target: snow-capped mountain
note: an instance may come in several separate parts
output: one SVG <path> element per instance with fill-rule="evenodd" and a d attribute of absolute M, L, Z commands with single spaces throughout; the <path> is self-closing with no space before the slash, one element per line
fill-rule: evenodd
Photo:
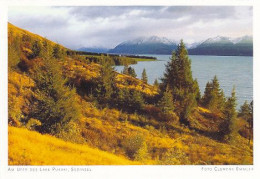
<path fill-rule="evenodd" d="M 175 41 L 170 40 L 164 37 L 152 36 L 150 37 L 141 37 L 136 39 L 123 42 L 118 45 L 113 49 L 109 50 L 109 53 L 132 54 L 171 54 L 172 51 L 176 49 L 177 46 Z"/>
<path fill-rule="evenodd" d="M 121 45 L 128 44 L 145 44 L 160 43 L 171 45 L 172 44 L 176 44 L 176 42 L 168 39 L 169 38 L 164 37 L 152 36 L 150 37 L 140 37 L 136 39 L 123 42 L 122 44 L 121 42 Z"/>
<path fill-rule="evenodd" d="M 253 40 L 252 36 L 246 36 L 235 38 L 225 37 L 221 36 L 217 36 L 213 38 L 209 38 L 200 44 L 207 44 L 222 43 L 230 43 L 234 44 L 241 43 L 252 43 L 253 41 Z"/>
<path fill-rule="evenodd" d="M 235 38 L 226 37 L 220 36 L 218 36 L 213 38 L 209 38 L 203 42 L 199 44 L 194 48 L 191 48 L 188 50 L 190 55 L 214 55 L 233 56 L 252 56 L 253 54 L 253 40 L 252 36 L 246 36 Z"/>
<path fill-rule="evenodd" d="M 235 38 L 226 37 L 222 36 L 217 36 L 215 37 L 209 38 L 203 41 L 193 43 L 189 44 L 185 43 L 188 50 L 189 54 L 194 55 L 217 55 L 248 56 L 253 56 L 253 36 L 246 36 Z M 177 49 L 177 42 L 173 40 L 169 40 L 169 39 L 165 37 L 152 36 L 150 37 L 141 37 L 123 42 L 118 45 L 113 49 L 109 50 L 108 53 L 127 54 L 171 54 L 173 50 Z"/>

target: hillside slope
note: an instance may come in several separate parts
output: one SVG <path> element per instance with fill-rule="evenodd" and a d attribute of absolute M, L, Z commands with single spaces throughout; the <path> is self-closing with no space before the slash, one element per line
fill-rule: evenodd
<path fill-rule="evenodd" d="M 13 127 L 9 127 L 8 131 L 9 139 L 9 165 L 102 165 L 129 165 L 138 164 L 137 162 L 133 162 L 122 157 L 117 156 L 97 149 L 91 148 L 86 145 L 81 145 L 63 141 L 54 137 L 47 135 L 42 135 L 36 132 L 29 131 L 25 129 L 17 128 Z"/>
<path fill-rule="evenodd" d="M 9 94 L 8 98 L 9 108 L 9 165 L 105 165 L 151 164 L 172 165 L 203 164 L 253 164 L 253 142 L 238 134 L 233 143 L 227 143 L 220 140 L 221 125 L 225 119 L 213 111 L 197 106 L 190 117 L 190 126 L 181 124 L 175 112 L 164 114 L 156 102 L 160 91 L 158 87 L 147 84 L 143 81 L 127 75 L 118 73 L 111 69 L 111 74 L 114 74 L 113 83 L 113 98 L 106 102 L 98 87 L 103 85 L 101 79 L 106 76 L 101 74 L 103 69 L 102 63 L 94 62 L 85 57 L 75 54 L 65 54 L 59 58 L 54 58 L 49 61 L 54 66 L 62 67 L 48 76 L 53 77 L 56 71 L 61 74 L 58 79 L 48 81 L 54 82 L 65 78 L 69 81 L 61 85 L 58 90 L 51 85 L 47 86 L 56 93 L 69 86 L 77 91 L 73 95 L 75 109 L 81 113 L 76 118 L 63 125 L 60 130 L 50 136 L 30 131 L 23 128 L 49 133 L 40 130 L 42 123 L 46 122 L 46 117 L 40 117 L 35 109 L 41 107 L 38 102 L 42 100 L 39 95 L 39 80 L 36 71 L 34 67 L 43 63 L 46 57 L 40 55 L 24 60 L 28 70 L 23 70 L 19 64 L 10 66 L 8 80 Z M 31 41 L 42 37 L 25 31 L 28 37 L 19 44 L 18 50 L 27 46 L 29 50 L 33 49 Z M 26 52 L 22 51 L 18 55 L 15 47 L 8 56 L 17 56 L 19 62 Z M 24 31 L 14 26 L 10 25 L 20 37 Z M 9 33 L 9 44 L 15 42 L 14 34 Z M 38 67 L 38 72 L 48 73 L 52 69 L 44 70 Z M 56 100 L 53 104 L 51 110 L 57 106 Z M 74 103 L 65 103 L 70 107 Z M 70 113 L 75 117 L 75 110 Z M 142 101 L 146 100 L 142 105 L 138 106 Z M 45 77 L 43 81 L 50 78 Z M 63 107 L 60 111 L 65 111 Z"/>

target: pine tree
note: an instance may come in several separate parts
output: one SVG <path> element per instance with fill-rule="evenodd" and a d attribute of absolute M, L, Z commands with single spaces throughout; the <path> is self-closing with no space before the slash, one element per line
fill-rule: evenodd
<path fill-rule="evenodd" d="M 57 59 L 58 59 L 62 58 L 62 51 L 59 45 L 57 44 L 55 44 L 53 48 L 53 57 Z"/>
<path fill-rule="evenodd" d="M 136 78 L 137 76 L 135 72 L 134 68 L 130 67 L 128 69 L 128 74 L 133 77 Z"/>
<path fill-rule="evenodd" d="M 241 106 L 239 111 L 238 116 L 241 117 L 248 122 L 249 137 L 248 139 L 250 144 L 251 137 L 251 133 L 253 130 L 253 102 L 252 100 L 250 104 L 249 105 L 247 101 L 246 100 L 242 106 Z"/>
<path fill-rule="evenodd" d="M 159 83 L 157 79 L 155 79 L 154 84 L 153 83 L 154 87 L 158 88 L 159 87 Z"/>
<path fill-rule="evenodd" d="M 225 104 L 225 108 L 223 113 L 224 115 L 224 124 L 222 129 L 224 134 L 224 137 L 225 141 L 230 142 L 232 142 L 237 131 L 235 124 L 236 116 L 237 118 L 236 105 L 237 105 L 236 102 L 235 88 L 233 88 L 232 92 L 231 97 L 228 98 Z"/>
<path fill-rule="evenodd" d="M 141 93 L 135 90 L 132 92 L 131 98 L 129 98 L 127 99 L 131 101 L 128 103 L 130 103 L 129 107 L 135 110 L 140 110 L 142 109 L 144 105 L 144 101 L 143 97 Z"/>
<path fill-rule="evenodd" d="M 188 125 L 189 124 L 188 119 L 195 106 L 197 105 L 196 98 L 198 98 L 198 93 L 196 93 L 194 89 L 194 85 L 196 86 L 195 82 L 192 77 L 191 66 L 191 61 L 188 56 L 188 53 L 182 40 L 181 41 L 177 48 L 176 52 L 173 52 L 172 55 L 171 59 L 166 66 L 166 73 L 165 71 L 164 76 L 162 79 L 162 91 L 165 91 L 167 86 L 172 91 L 173 97 L 176 103 L 176 111 L 179 115 L 180 119 L 180 122 L 184 123 Z"/>
<path fill-rule="evenodd" d="M 101 62 L 101 66 L 100 77 L 98 81 L 99 89 L 99 94 L 98 94 L 101 100 L 106 99 L 106 100 L 110 100 L 115 89 L 115 74 L 114 69 L 110 64 L 108 61 L 104 60 L 102 61 Z"/>
<path fill-rule="evenodd" d="M 134 68 L 127 66 L 129 65 L 124 65 L 124 68 L 122 72 L 123 74 L 131 76 L 135 78 L 138 76 L 136 74 Z"/>
<path fill-rule="evenodd" d="M 174 108 L 174 105 L 172 93 L 168 90 L 166 90 L 163 94 L 163 95 L 158 104 L 159 108 L 161 109 L 163 113 L 167 114 L 171 112 L 173 112 Z"/>
<path fill-rule="evenodd" d="M 129 74 L 128 71 L 128 65 L 124 65 L 124 68 L 122 72 L 123 74 L 128 75 Z"/>
<path fill-rule="evenodd" d="M 40 132 L 47 133 L 56 134 L 60 132 L 64 126 L 68 124 L 70 121 L 78 119 L 80 115 L 80 109 L 78 105 L 76 94 L 76 89 L 66 86 L 67 80 L 63 78 L 60 64 L 54 59 L 52 59 L 50 53 L 46 51 L 43 60 L 43 64 L 36 67 L 33 77 L 36 83 L 35 96 L 34 95 L 35 101 L 32 107 L 32 117 L 39 120 L 42 124 L 40 128 Z"/>
<path fill-rule="evenodd" d="M 116 103 L 118 107 L 123 107 L 124 103 L 126 97 L 123 89 L 119 88 L 117 89 L 116 98 Z"/>
<path fill-rule="evenodd" d="M 212 81 L 207 83 L 204 93 L 204 95 L 202 99 L 202 104 L 206 107 L 210 109 L 215 111 L 220 112 L 222 111 L 225 105 L 225 98 L 223 90 L 220 87 L 218 80 L 216 76 L 215 75 Z"/>
<path fill-rule="evenodd" d="M 196 103 L 199 103 L 201 99 L 201 96 L 199 87 L 197 79 L 194 80 L 193 88 L 195 96 L 196 101 L 198 102 Z"/>
<path fill-rule="evenodd" d="M 147 84 L 148 80 L 145 68 L 144 67 L 142 74 L 142 82 L 143 80 L 145 84 L 146 82 Z"/>
<path fill-rule="evenodd" d="M 32 59 L 40 56 L 41 54 L 42 56 L 42 46 L 41 42 L 40 42 L 37 40 L 36 39 L 33 43 L 32 48 L 32 53 L 30 57 L 30 59 Z"/>

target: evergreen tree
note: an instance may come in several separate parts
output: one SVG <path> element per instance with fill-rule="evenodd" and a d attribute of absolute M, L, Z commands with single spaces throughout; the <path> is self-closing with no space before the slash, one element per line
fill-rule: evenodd
<path fill-rule="evenodd" d="M 238 116 L 241 117 L 248 122 L 249 137 L 248 140 L 249 138 L 249 142 L 250 144 L 251 137 L 251 133 L 253 130 L 253 100 L 249 105 L 247 101 L 246 100 L 242 106 L 241 106 L 239 111 Z"/>
<path fill-rule="evenodd" d="M 116 103 L 118 107 L 123 107 L 126 97 L 123 89 L 119 88 L 117 89 L 116 98 Z"/>
<path fill-rule="evenodd" d="M 132 76 L 132 77 L 136 78 L 137 76 L 135 72 L 134 68 L 127 66 L 129 65 L 124 65 L 124 68 L 122 72 L 123 74 Z"/>
<path fill-rule="evenodd" d="M 132 98 L 128 98 L 130 106 L 129 104 L 129 107 L 135 110 L 140 110 L 142 109 L 144 105 L 144 101 L 143 97 L 141 93 L 135 90 L 133 90 L 131 97 Z"/>
<path fill-rule="evenodd" d="M 201 96 L 199 87 L 197 79 L 195 79 L 193 84 L 193 88 L 195 96 L 195 98 L 198 104 L 200 102 L 201 98 Z"/>
<path fill-rule="evenodd" d="M 159 83 L 157 79 L 155 79 L 154 84 L 153 83 L 154 87 L 158 88 L 159 87 Z"/>
<path fill-rule="evenodd" d="M 147 84 L 148 80 L 145 68 L 144 67 L 142 74 L 142 82 L 143 80 L 145 84 L 146 82 Z"/>
<path fill-rule="evenodd" d="M 168 90 L 166 90 L 163 94 L 163 95 L 158 104 L 159 108 L 161 109 L 163 113 L 167 114 L 171 112 L 173 112 L 174 108 L 174 105 L 172 93 Z"/>
<path fill-rule="evenodd" d="M 124 68 L 122 72 L 123 74 L 128 75 L 129 74 L 128 71 L 128 65 L 124 65 Z"/>
<path fill-rule="evenodd" d="M 62 51 L 59 45 L 57 44 L 55 44 L 53 48 L 53 57 L 57 59 L 58 59 L 62 58 Z"/>
<path fill-rule="evenodd" d="M 64 126 L 68 124 L 71 121 L 79 118 L 80 114 L 80 109 L 78 105 L 76 94 L 76 90 L 67 86 L 67 80 L 63 78 L 60 64 L 56 60 L 51 58 L 50 53 L 46 52 L 43 60 L 43 64 L 39 65 L 36 69 L 33 77 L 35 81 L 36 85 L 35 94 L 35 101 L 32 108 L 32 117 L 39 120 L 42 124 L 40 128 L 40 132 L 47 133 L 56 134 L 60 132 Z"/>
<path fill-rule="evenodd" d="M 177 48 L 176 52 L 173 52 L 172 55 L 171 59 L 166 66 L 166 73 L 165 71 L 164 76 L 162 79 L 162 91 L 165 91 L 167 86 L 172 91 L 173 97 L 176 103 L 176 111 L 180 118 L 180 122 L 187 124 L 189 124 L 188 119 L 195 106 L 197 105 L 196 98 L 198 98 L 198 93 L 196 93 L 194 89 L 194 85 L 196 86 L 195 82 L 192 77 L 191 66 L 191 62 L 188 56 L 188 53 L 182 40 L 181 41 Z"/>
<path fill-rule="evenodd" d="M 202 104 L 206 107 L 212 110 L 220 112 L 222 111 L 225 105 L 225 98 L 223 90 L 220 87 L 218 80 L 216 76 L 215 75 L 212 81 L 207 83 L 206 86 L 204 93 L 204 95 L 202 99 Z"/>
<path fill-rule="evenodd" d="M 32 53 L 30 57 L 30 59 L 32 59 L 40 56 L 41 54 L 42 56 L 42 46 L 41 42 L 40 42 L 37 40 L 33 42 L 32 49 Z"/>
<path fill-rule="evenodd" d="M 222 129 L 224 134 L 225 140 L 225 141 L 230 142 L 232 142 L 233 138 L 237 131 L 235 124 L 236 116 L 237 118 L 236 105 L 237 105 L 236 102 L 235 88 L 233 88 L 232 92 L 231 97 L 228 98 L 225 104 L 225 108 L 223 113 L 224 115 L 224 124 Z"/>
<path fill-rule="evenodd" d="M 114 92 L 115 86 L 115 74 L 114 69 L 110 64 L 108 61 L 104 60 L 102 61 L 101 62 L 101 66 L 100 77 L 98 81 L 99 81 L 98 88 L 98 94 L 101 100 L 103 100 L 103 98 L 107 100 L 110 100 Z"/>
<path fill-rule="evenodd" d="M 246 100 L 242 106 L 241 106 L 239 111 L 238 116 L 244 118 L 246 120 L 250 118 L 251 117 L 251 113 L 250 104 L 249 105 L 247 101 Z"/>
<path fill-rule="evenodd" d="M 135 72 L 134 68 L 130 67 L 128 69 L 128 74 L 133 77 L 136 78 L 137 76 Z"/>

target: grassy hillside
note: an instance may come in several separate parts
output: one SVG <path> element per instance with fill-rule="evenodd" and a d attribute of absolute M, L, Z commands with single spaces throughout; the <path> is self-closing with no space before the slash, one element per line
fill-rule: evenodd
<path fill-rule="evenodd" d="M 253 142 L 248 140 L 250 133 L 248 129 L 249 122 L 240 117 L 236 119 L 236 126 L 237 130 L 234 134 L 232 142 L 222 140 L 222 124 L 226 120 L 223 113 L 208 109 L 199 105 L 193 108 L 188 119 L 189 126 L 181 123 L 181 118 L 177 110 L 182 107 L 174 102 L 175 109 L 167 112 L 168 107 L 165 101 L 161 101 L 163 95 L 160 87 L 148 84 L 141 80 L 129 75 L 115 72 L 106 62 L 112 59 L 105 56 L 100 56 L 101 61 L 94 61 L 73 53 L 65 53 L 57 55 L 57 49 L 70 50 L 49 41 L 50 46 L 42 47 L 38 44 L 33 45 L 36 40 L 45 43 L 46 39 L 9 24 L 9 72 L 8 76 L 9 140 L 9 165 L 101 165 L 150 164 L 173 165 L 198 164 L 253 164 Z M 16 38 L 26 35 L 26 38 Z"/>
<path fill-rule="evenodd" d="M 102 151 L 98 149 L 91 148 L 86 145 L 72 144 L 74 143 L 67 142 L 48 135 L 44 135 L 24 129 L 12 127 L 9 127 L 8 131 L 9 139 L 9 165 L 101 165 L 135 165 L 139 162 L 133 162 L 123 157 L 121 157 Z"/>
<path fill-rule="evenodd" d="M 37 40 L 42 41 L 46 40 L 53 46 L 57 44 L 58 43 L 56 43 L 45 38 L 39 35 L 35 34 L 31 32 L 18 27 L 10 23 L 8 23 L 8 29 L 9 37 L 13 37 L 17 36 L 24 37 L 28 37 L 32 40 Z M 59 45 L 61 48 L 65 48 L 65 47 L 59 44 Z"/>

